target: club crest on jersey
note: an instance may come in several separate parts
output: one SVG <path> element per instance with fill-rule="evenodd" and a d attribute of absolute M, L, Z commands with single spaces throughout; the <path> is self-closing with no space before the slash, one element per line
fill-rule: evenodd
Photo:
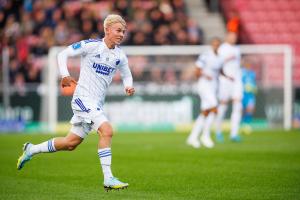
<path fill-rule="evenodd" d="M 116 69 L 114 68 L 113 68 L 107 65 L 102 63 L 98 64 L 99 63 L 93 63 L 93 66 L 92 66 L 96 73 L 108 76 L 109 75 Z"/>
<path fill-rule="evenodd" d="M 121 62 L 120 61 L 118 58 L 116 61 L 116 65 L 117 65 Z"/>
<path fill-rule="evenodd" d="M 75 50 L 81 48 L 81 42 L 77 42 L 73 44 L 72 43 L 72 48 Z"/>

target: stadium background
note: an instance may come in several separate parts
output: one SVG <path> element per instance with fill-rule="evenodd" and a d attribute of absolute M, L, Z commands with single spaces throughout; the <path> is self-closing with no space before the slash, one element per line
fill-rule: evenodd
<path fill-rule="evenodd" d="M 47 110 L 43 108 L 44 103 L 46 71 L 50 47 L 68 45 L 80 40 L 90 38 L 98 38 L 103 36 L 102 19 L 110 12 L 120 13 L 128 22 L 128 30 L 123 46 L 138 46 L 149 45 L 158 47 L 162 45 L 205 45 L 214 35 L 223 38 L 227 30 L 238 32 L 239 36 L 239 44 L 287 44 L 292 46 L 294 51 L 293 80 L 293 127 L 299 127 L 299 87 L 300 83 L 299 18 L 299 2 L 294 0 L 284 1 L 251 1 L 233 0 L 211 1 L 120 1 L 2 1 L 0 13 L 1 25 L 1 35 L 2 65 L 7 60 L 7 70 L 1 70 L 1 114 L 1 122 L 0 131 L 49 131 L 45 117 Z M 175 130 L 179 120 L 185 121 L 179 127 L 189 128 L 198 111 L 200 102 L 195 91 L 187 87 L 187 92 L 181 92 L 177 89 L 185 84 L 195 83 L 192 66 L 197 54 L 185 57 L 175 56 L 130 56 L 129 59 L 135 83 L 138 89 L 137 96 L 142 97 L 136 101 L 146 99 L 155 99 L 167 105 L 169 100 L 177 100 L 184 95 L 192 101 L 192 109 L 188 115 L 183 112 L 177 113 L 186 117 L 175 119 L 170 119 L 171 126 L 166 125 L 168 130 Z M 257 109 L 255 115 L 257 128 L 269 128 L 282 123 L 283 71 L 283 56 L 271 55 L 249 56 L 253 68 L 256 72 L 259 86 Z M 59 95 L 58 100 L 58 111 L 57 121 L 62 122 L 68 121 L 72 115 L 69 103 L 70 98 Z M 123 101 L 121 88 L 110 90 L 107 101 Z M 159 121 L 166 124 L 167 118 L 159 118 L 160 113 L 152 113 L 154 124 L 150 128 L 147 124 L 144 129 L 162 127 Z M 74 76 L 78 77 L 79 68 L 77 59 L 69 63 L 70 70 Z M 112 88 L 116 88 L 120 81 L 120 76 L 116 75 Z M 125 117 L 121 123 L 116 123 L 116 127 L 128 127 L 124 121 Z M 270 92 L 262 89 L 275 86 L 274 91 Z M 130 130 L 137 130 L 141 123 L 137 122 L 137 126 L 133 126 Z M 161 113 L 169 113 L 169 119 L 175 116 L 163 109 Z M 268 99 L 280 99 L 274 104 Z M 276 85 L 282 87 L 276 92 Z M 266 75 L 269 81 L 263 80 Z"/>
<path fill-rule="evenodd" d="M 20 175 L 15 172 L 11 168 L 19 153 L 21 144 L 28 140 L 39 142 L 53 136 L 45 126 L 44 112 L 42 96 L 45 92 L 44 82 L 49 50 L 55 46 L 65 46 L 83 39 L 103 37 L 103 20 L 106 15 L 112 12 L 123 15 L 128 23 L 128 31 L 123 46 L 131 46 L 140 47 L 144 45 L 159 47 L 163 45 L 206 45 L 211 37 L 216 36 L 224 38 L 226 30 L 235 31 L 239 33 L 239 44 L 289 44 L 293 49 L 293 75 L 292 79 L 293 93 L 293 130 L 287 134 L 275 125 L 282 123 L 282 117 L 278 121 L 276 116 L 281 115 L 282 89 L 271 93 L 268 100 L 268 94 L 260 86 L 283 85 L 283 56 L 269 55 L 249 58 L 258 76 L 259 91 L 255 117 L 257 123 L 252 125 L 257 128 L 251 136 L 245 136 L 245 141 L 240 146 L 227 142 L 210 151 L 206 150 L 193 151 L 184 145 L 185 138 L 199 110 L 199 100 L 193 89 L 182 86 L 194 84 L 192 68 L 196 55 L 182 57 L 178 56 L 151 56 L 147 57 L 133 56 L 128 58 L 135 83 L 138 87 L 136 96 L 126 101 L 121 89 L 119 76 L 115 77 L 107 98 L 109 110 L 116 116 L 120 114 L 117 108 L 135 106 L 139 117 L 131 119 L 155 123 L 142 126 L 139 121 L 132 125 L 125 124 L 123 119 L 137 113 L 122 113 L 122 119 L 111 120 L 117 131 L 115 138 L 114 164 L 122 176 L 131 177 L 130 182 L 137 182 L 139 177 L 145 177 L 142 184 L 126 194 L 112 194 L 111 198 L 140 199 L 199 199 L 199 195 L 205 199 L 299 199 L 299 171 L 300 84 L 300 0 L 164 0 L 158 1 L 118 0 L 106 1 L 14 0 L 10 1 L 2 0 L 0 4 L 1 65 L 0 90 L 0 121 L 1 163 L 0 174 L 1 178 L 0 199 L 22 199 L 19 195 L 31 189 L 27 186 L 22 188 L 22 184 L 31 184 L 40 189 L 30 194 L 29 199 L 36 199 L 39 195 L 43 199 L 47 199 L 48 192 L 56 198 L 64 197 L 74 199 L 75 189 L 63 184 L 57 186 L 52 182 L 45 182 L 49 177 L 86 189 L 87 193 L 76 193 L 79 199 L 87 197 L 91 199 L 101 196 L 98 192 L 97 182 L 93 178 L 100 172 L 93 168 L 89 173 L 85 182 L 79 182 L 77 175 L 84 168 L 78 163 L 66 178 L 63 173 L 69 170 L 68 165 L 56 167 L 56 162 L 83 162 L 93 165 L 99 161 L 85 157 L 95 145 L 95 133 L 90 137 L 76 155 L 68 160 L 68 155 L 63 153 L 52 159 L 36 161 L 28 172 Z M 65 134 L 69 127 L 68 121 L 72 115 L 70 104 L 71 96 L 63 96 L 59 92 L 57 109 L 59 125 L 56 133 Z M 260 119 L 267 119 L 266 107 L 270 106 L 269 101 L 279 98 L 279 103 L 268 110 L 274 111 L 275 119 L 270 126 L 269 121 L 261 125 Z M 69 69 L 76 78 L 78 74 L 78 60 L 74 59 L 69 64 Z M 262 68 L 268 68 L 268 79 L 275 82 L 264 83 Z M 47 175 L 40 172 L 38 166 L 45 165 L 52 167 Z M 159 105 L 161 110 L 146 118 L 143 112 L 151 112 Z M 138 170 L 134 173 L 128 162 L 137 168 L 144 168 L 145 172 Z M 174 173 L 186 178 L 172 180 Z M 178 155 L 188 164 L 177 163 Z M 61 196 L 56 196 L 52 193 L 63 194 L 66 190 L 72 191 Z M 167 187 L 171 178 L 175 187 Z M 128 157 L 122 154 L 125 148 L 129 152 Z M 208 181 L 203 185 L 201 181 L 204 176 Z M 97 185 L 93 189 L 87 181 Z M 176 115 L 171 112 L 178 108 Z M 236 174 L 229 178 L 228 173 Z M 133 132 L 145 134 L 127 134 Z M 135 161 L 141 157 L 140 163 Z M 233 170 L 238 165 L 239 170 Z M 161 170 L 166 174 L 160 175 Z M 179 122 L 180 126 L 173 125 Z M 162 177 L 156 180 L 157 175 Z"/>

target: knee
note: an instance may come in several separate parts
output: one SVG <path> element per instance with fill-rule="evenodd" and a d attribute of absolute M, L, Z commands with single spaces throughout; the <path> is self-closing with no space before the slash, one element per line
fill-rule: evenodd
<path fill-rule="evenodd" d="M 236 102 L 233 102 L 233 110 L 237 112 L 241 112 L 242 110 L 242 103 L 238 101 L 234 101 Z"/>
<path fill-rule="evenodd" d="M 76 149 L 77 145 L 73 145 L 71 144 L 67 146 L 67 150 L 70 151 L 72 151 Z"/>
<path fill-rule="evenodd" d="M 67 141 L 66 144 L 66 148 L 68 151 L 72 151 L 75 150 L 79 143 L 76 141 Z"/>
<path fill-rule="evenodd" d="M 104 137 L 112 137 L 113 135 L 113 130 L 111 126 L 105 126 L 98 129 L 98 130 L 100 134 Z"/>
<path fill-rule="evenodd" d="M 108 128 L 104 130 L 103 131 L 103 135 L 106 137 L 112 137 L 113 136 L 113 132 L 112 128 Z"/>

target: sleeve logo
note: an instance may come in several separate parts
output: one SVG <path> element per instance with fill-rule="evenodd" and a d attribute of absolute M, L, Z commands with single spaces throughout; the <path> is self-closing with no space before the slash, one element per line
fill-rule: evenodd
<path fill-rule="evenodd" d="M 73 44 L 72 43 L 72 48 L 75 50 L 81 48 L 81 42 L 77 42 Z"/>

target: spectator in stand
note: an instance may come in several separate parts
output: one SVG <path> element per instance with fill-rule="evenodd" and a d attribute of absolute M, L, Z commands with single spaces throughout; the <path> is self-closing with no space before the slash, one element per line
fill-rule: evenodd
<path fill-rule="evenodd" d="M 158 67 L 153 68 L 150 72 L 150 75 L 151 79 L 150 80 L 155 83 L 157 84 L 161 84 L 163 82 L 162 73 L 162 69 Z"/>
<path fill-rule="evenodd" d="M 24 96 L 26 92 L 25 83 L 25 79 L 23 73 L 19 72 L 15 77 L 14 85 L 18 94 L 21 96 Z"/>
<path fill-rule="evenodd" d="M 173 0 L 172 3 L 172 5 L 174 12 L 185 12 L 186 10 L 186 9 L 185 5 L 184 0 Z"/>
<path fill-rule="evenodd" d="M 40 82 L 41 67 L 45 65 L 46 59 L 41 59 L 47 55 L 48 51 L 51 46 L 61 46 L 84 39 L 93 38 L 100 38 L 104 36 L 102 23 L 99 24 L 108 13 L 119 13 L 125 17 L 128 22 L 126 39 L 123 44 L 130 45 L 146 45 L 201 44 L 203 35 L 200 28 L 194 23 L 186 23 L 189 19 L 186 14 L 186 8 L 183 0 L 166 0 L 158 1 L 154 0 L 144 1 L 133 0 L 103 1 L 89 2 L 83 3 L 79 1 L 61 1 L 57 0 L 45 1 L 35 1 L 26 0 L 22 1 L 3 1 L 0 5 L 0 34 L 1 38 L 0 47 L 9 47 L 10 50 L 15 52 L 10 60 L 12 66 L 19 66 L 17 71 L 11 74 L 11 80 L 15 81 L 18 73 L 23 73 L 23 78 L 18 74 L 18 85 L 25 82 Z M 15 67 L 12 67 L 11 71 L 15 71 Z M 33 71 L 29 74 L 25 71 Z"/>
<path fill-rule="evenodd" d="M 154 10 L 150 11 L 150 19 L 152 24 L 154 28 L 155 29 L 156 29 L 162 24 L 163 24 L 162 14 L 159 10 L 153 9 Z"/>
<path fill-rule="evenodd" d="M 128 2 L 127 0 L 118 0 L 115 5 L 115 11 L 118 11 L 119 14 L 127 18 L 128 16 L 129 11 L 128 8 L 129 7 Z"/>
<path fill-rule="evenodd" d="M 165 70 L 164 76 L 163 80 L 164 78 L 164 80 L 167 84 L 176 85 L 177 81 L 176 73 L 174 69 L 175 68 L 169 67 Z"/>
<path fill-rule="evenodd" d="M 66 45 L 70 34 L 66 24 L 65 20 L 61 20 L 59 21 L 58 21 L 57 25 L 54 30 L 54 38 L 56 42 L 57 45 Z"/>
<path fill-rule="evenodd" d="M 226 26 L 227 28 L 227 32 L 232 32 L 237 34 L 239 33 L 240 25 L 240 18 L 238 12 L 235 11 L 231 13 L 231 16 L 227 22 Z"/>
<path fill-rule="evenodd" d="M 13 38 L 18 36 L 20 32 L 20 25 L 16 20 L 14 15 L 10 15 L 7 17 L 7 21 L 6 24 L 4 28 L 4 36 L 8 38 Z"/>
<path fill-rule="evenodd" d="M 188 44 L 195 45 L 199 45 L 199 43 L 202 43 L 203 33 L 202 31 L 197 24 L 195 20 L 191 19 L 189 19 L 187 25 L 188 40 Z"/>

